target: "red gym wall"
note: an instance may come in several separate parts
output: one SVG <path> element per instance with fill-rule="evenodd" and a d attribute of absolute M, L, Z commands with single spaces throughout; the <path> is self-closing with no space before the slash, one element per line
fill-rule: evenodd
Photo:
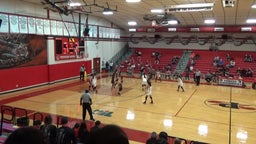
<path fill-rule="evenodd" d="M 79 73 L 80 67 L 83 63 L 86 67 L 86 69 L 87 73 L 91 73 L 91 60 L 87 61 L 68 63 L 52 65 L 47 65 L 33 66 L 27 67 L 15 68 L 0 70 L 0 93 L 2 92 L 14 90 L 27 87 L 50 83 L 58 80 L 67 79 L 67 78 L 79 76 Z"/>

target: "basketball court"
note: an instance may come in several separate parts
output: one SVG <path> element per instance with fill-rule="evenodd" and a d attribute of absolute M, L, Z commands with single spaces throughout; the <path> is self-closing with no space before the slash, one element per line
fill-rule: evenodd
<path fill-rule="evenodd" d="M 215 144 L 242 143 L 252 144 L 256 142 L 256 112 L 256 100 L 255 96 L 256 91 L 252 89 L 240 88 L 224 86 L 209 85 L 203 84 L 197 86 L 193 83 L 184 81 L 185 92 L 177 91 L 177 81 L 168 81 L 156 82 L 152 80 L 154 104 L 150 104 L 150 99 L 144 104 L 145 93 L 142 89 L 141 84 L 141 79 L 137 78 L 124 78 L 123 89 L 121 96 L 113 96 L 111 90 L 111 76 L 106 77 L 99 77 L 98 82 L 98 93 L 92 93 L 92 107 L 94 114 L 94 118 L 105 124 L 116 124 L 122 127 L 138 133 L 136 137 L 140 137 L 140 132 L 149 135 L 153 131 L 159 132 L 166 131 L 169 136 L 182 138 Z M 58 115 L 67 116 L 74 119 L 81 119 L 82 109 L 79 104 L 81 95 L 88 86 L 88 82 L 81 82 L 77 79 L 67 81 L 11 93 L 5 94 L 0 97 L 2 104 L 9 106 L 27 109 L 27 110 Z M 135 138 L 131 138 L 131 143 L 136 144 L 143 143 L 148 137 L 144 137 L 139 140 Z M 86 119 L 89 119 L 88 113 Z"/>

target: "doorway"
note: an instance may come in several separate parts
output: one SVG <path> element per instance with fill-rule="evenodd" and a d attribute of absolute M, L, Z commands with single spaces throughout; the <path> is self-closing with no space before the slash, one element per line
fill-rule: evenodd
<path fill-rule="evenodd" d="M 97 58 L 93 58 L 93 68 L 94 72 L 99 73 L 100 73 L 101 60 L 98 56 Z"/>

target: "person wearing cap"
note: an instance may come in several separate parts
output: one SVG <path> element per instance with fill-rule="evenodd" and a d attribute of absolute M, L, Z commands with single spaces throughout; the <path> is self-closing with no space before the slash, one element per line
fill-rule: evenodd
<path fill-rule="evenodd" d="M 94 121 L 94 118 L 93 118 L 91 106 L 92 102 L 91 96 L 89 92 L 89 90 L 85 90 L 85 93 L 83 93 L 80 99 L 80 104 L 82 107 L 82 120 L 84 121 L 86 116 L 86 112 L 87 110 L 90 116 L 90 120 Z"/>
<path fill-rule="evenodd" d="M 61 125 L 62 125 L 59 129 L 58 127 L 57 138 L 57 144 L 75 144 L 77 143 L 77 139 L 76 138 L 73 130 L 68 125 L 68 118 L 66 117 L 62 117 L 61 120 Z"/>

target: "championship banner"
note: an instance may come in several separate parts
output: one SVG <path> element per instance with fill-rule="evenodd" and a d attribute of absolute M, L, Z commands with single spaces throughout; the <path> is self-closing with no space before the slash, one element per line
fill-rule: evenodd
<path fill-rule="evenodd" d="M 0 18 L 2 21 L 0 28 L 0 32 L 5 33 L 9 33 L 9 24 L 8 26 L 9 22 L 8 15 L 4 14 L 0 14 Z"/>
<path fill-rule="evenodd" d="M 19 29 L 18 16 L 13 15 L 9 15 L 10 25 L 10 33 L 19 33 Z"/>
<path fill-rule="evenodd" d="M 68 23 L 68 29 L 70 36 L 77 36 L 75 29 L 75 24 L 73 23 Z"/>
<path fill-rule="evenodd" d="M 51 34 L 50 25 L 50 21 L 46 19 L 44 19 L 44 28 L 43 26 L 44 30 L 44 34 L 46 35 L 50 35 Z"/>
<path fill-rule="evenodd" d="M 28 26 L 27 17 L 21 16 L 19 16 L 19 32 L 25 34 L 29 33 L 28 32 Z"/>
<path fill-rule="evenodd" d="M 90 37 L 97 37 L 97 26 L 90 26 L 89 29 L 90 29 L 89 34 Z"/>
<path fill-rule="evenodd" d="M 36 33 L 36 29 L 35 18 L 29 17 L 28 18 L 28 33 L 31 34 L 35 34 Z"/>
<path fill-rule="evenodd" d="M 57 35 L 62 36 L 63 36 L 63 22 L 59 21 L 56 21 L 57 29 Z"/>
<path fill-rule="evenodd" d="M 36 34 L 41 35 L 45 34 L 44 33 L 44 27 L 43 29 L 44 23 L 43 19 L 36 19 Z"/>
<path fill-rule="evenodd" d="M 102 38 L 103 38 L 103 28 L 101 27 L 99 27 L 99 37 Z"/>
<path fill-rule="evenodd" d="M 53 35 L 57 35 L 57 31 L 56 22 L 55 20 L 51 20 L 50 22 L 51 30 L 51 34 Z"/>
<path fill-rule="evenodd" d="M 65 36 L 69 36 L 69 33 L 67 29 L 68 29 L 68 27 L 69 23 L 65 22 L 64 21 L 62 26 L 63 28 L 63 33 L 64 31 L 63 35 Z"/>

